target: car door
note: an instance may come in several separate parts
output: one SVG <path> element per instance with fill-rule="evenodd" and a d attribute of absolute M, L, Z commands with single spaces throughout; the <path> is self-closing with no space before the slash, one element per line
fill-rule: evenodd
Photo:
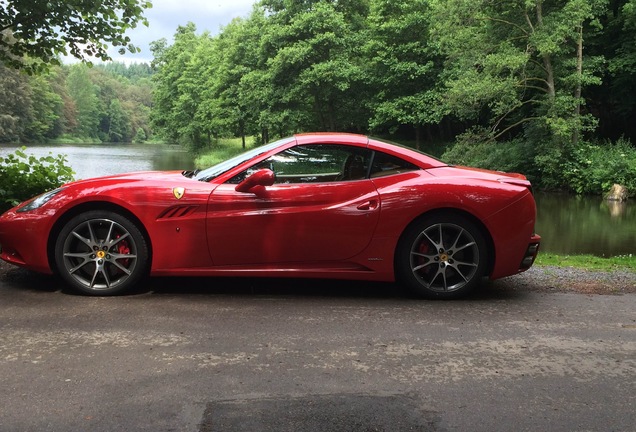
<path fill-rule="evenodd" d="M 380 206 L 379 196 L 374 185 L 367 177 L 370 154 L 367 149 L 344 146 L 319 144 L 310 146 L 297 146 L 280 153 L 247 170 L 219 187 L 212 193 L 208 204 L 207 231 L 209 250 L 215 265 L 263 265 L 279 263 L 308 263 L 320 261 L 341 261 L 354 256 L 363 251 L 370 241 L 379 218 Z M 236 186 L 253 172 L 263 168 L 272 169 L 276 175 L 276 182 L 258 193 L 236 192 Z"/>

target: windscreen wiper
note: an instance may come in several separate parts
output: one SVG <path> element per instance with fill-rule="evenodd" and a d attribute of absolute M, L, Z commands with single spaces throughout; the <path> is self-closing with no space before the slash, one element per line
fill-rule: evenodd
<path fill-rule="evenodd" d="M 185 177 L 190 178 L 192 178 L 197 175 L 200 171 L 199 169 L 194 169 L 196 170 L 186 170 L 182 171 L 182 175 Z"/>

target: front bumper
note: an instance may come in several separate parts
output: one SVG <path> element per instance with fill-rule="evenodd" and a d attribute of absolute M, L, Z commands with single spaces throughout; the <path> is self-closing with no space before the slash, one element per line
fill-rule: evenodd
<path fill-rule="evenodd" d="M 0 216 L 0 258 L 8 263 L 27 268 L 34 271 L 48 274 L 52 273 L 49 263 L 47 249 L 48 236 L 52 222 L 51 215 L 41 212 L 35 212 L 17 213 L 13 210 L 9 210 Z"/>

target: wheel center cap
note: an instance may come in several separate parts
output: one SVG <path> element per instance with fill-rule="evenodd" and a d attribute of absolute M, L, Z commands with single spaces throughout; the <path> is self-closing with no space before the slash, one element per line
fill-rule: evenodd
<path fill-rule="evenodd" d="M 103 251 L 101 250 L 96 253 L 97 258 L 102 259 L 105 257 L 106 253 Z"/>
<path fill-rule="evenodd" d="M 440 256 L 440 260 L 443 262 L 447 262 L 449 258 L 449 256 L 447 254 L 443 253 Z"/>

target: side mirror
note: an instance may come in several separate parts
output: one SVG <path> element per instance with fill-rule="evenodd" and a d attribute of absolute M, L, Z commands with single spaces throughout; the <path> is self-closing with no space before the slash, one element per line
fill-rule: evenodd
<path fill-rule="evenodd" d="M 257 195 L 265 191 L 265 187 L 273 185 L 275 181 L 275 175 L 273 171 L 269 169 L 260 169 L 250 175 L 235 187 L 236 192 L 249 193 L 253 193 Z"/>

